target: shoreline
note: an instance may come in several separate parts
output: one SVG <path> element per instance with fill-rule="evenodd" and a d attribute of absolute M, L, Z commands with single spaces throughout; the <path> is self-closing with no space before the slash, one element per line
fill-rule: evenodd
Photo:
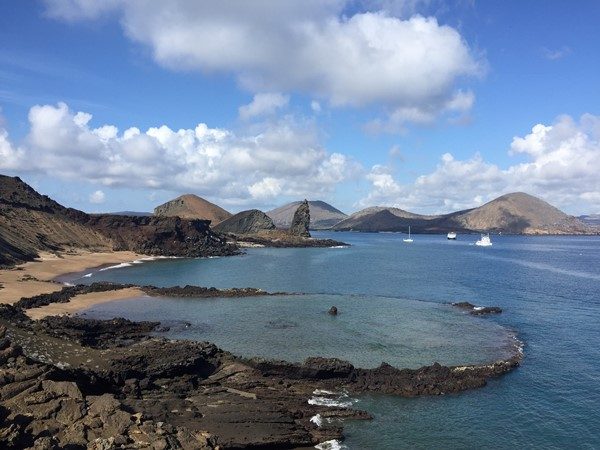
<path fill-rule="evenodd" d="M 34 261 L 24 263 L 12 268 L 0 270 L 0 304 L 8 304 L 12 305 L 21 299 L 60 291 L 66 285 L 56 280 L 58 278 L 108 265 L 128 263 L 147 257 L 136 253 L 128 251 L 100 252 L 91 252 L 79 251 L 75 253 L 69 253 L 55 254 L 44 252 Z M 31 311 L 30 316 L 36 320 L 50 315 L 72 314 L 98 304 L 146 295 L 142 290 L 132 288 L 116 291 L 99 292 L 73 297 L 69 303 L 54 303 Z"/>
<path fill-rule="evenodd" d="M 12 305 L 0 306 L 0 337 L 4 343 L 4 368 L 10 376 L 4 390 L 11 393 L 0 406 L 8 409 L 15 418 L 26 414 L 34 418 L 35 427 L 21 427 L 14 439 L 25 439 L 39 428 L 54 426 L 61 443 L 74 443 L 73 430 L 89 427 L 94 433 L 75 437 L 88 446 L 93 438 L 106 439 L 119 435 L 123 443 L 134 445 L 142 437 L 145 442 L 152 442 L 166 435 L 184 449 L 240 448 L 249 445 L 265 448 L 305 448 L 343 441 L 345 420 L 371 420 L 370 412 L 355 408 L 352 397 L 370 393 L 406 397 L 446 395 L 484 387 L 488 381 L 516 369 L 523 359 L 522 347 L 515 346 L 511 356 L 483 364 L 444 366 L 436 363 L 418 368 L 397 368 L 385 363 L 373 368 L 360 368 L 347 361 L 334 358 L 310 357 L 299 363 L 257 357 L 249 358 L 238 357 L 208 342 L 168 339 L 151 335 L 161 322 L 132 322 L 126 319 L 99 320 L 82 317 L 70 317 L 69 313 L 98 303 L 144 295 L 153 296 L 174 295 L 180 297 L 226 297 L 280 295 L 253 288 L 236 288 L 225 290 L 195 286 L 161 288 L 107 283 L 67 286 L 54 282 L 61 290 L 23 299 Z M 33 395 L 41 400 L 37 403 L 26 402 Z M 99 420 L 96 411 L 107 411 Z M 77 406 L 78 414 L 72 415 L 73 405 Z M 47 410 L 58 410 L 48 418 Z M 56 425 L 64 416 L 70 419 Z M 113 417 L 119 417 L 117 430 Z M 56 317 L 56 308 L 64 313 Z"/>
<path fill-rule="evenodd" d="M 142 289 L 132 287 L 119 290 L 102 292 L 96 292 L 78 295 L 71 298 L 69 302 L 65 303 L 52 303 L 48 305 L 36 308 L 27 309 L 25 312 L 32 320 L 38 320 L 50 316 L 75 315 L 94 306 L 120 300 L 135 300 L 136 298 L 149 297 Z"/>

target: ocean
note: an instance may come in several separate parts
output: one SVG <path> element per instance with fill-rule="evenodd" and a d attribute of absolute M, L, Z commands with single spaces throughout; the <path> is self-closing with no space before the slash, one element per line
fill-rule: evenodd
<path fill-rule="evenodd" d="M 525 356 L 521 367 L 480 389 L 451 395 L 408 399 L 382 395 L 359 396 L 352 406 L 369 411 L 375 420 L 345 422 L 346 446 L 352 449 L 452 448 L 600 448 L 600 237 L 548 237 L 492 236 L 493 248 L 474 247 L 475 235 L 459 235 L 457 242 L 440 235 L 414 235 L 412 245 L 401 242 L 404 235 L 391 233 L 368 234 L 318 232 L 313 235 L 349 242 L 350 248 L 248 249 L 246 254 L 234 257 L 203 259 L 162 259 L 70 276 L 69 282 L 107 281 L 165 286 L 189 284 L 220 287 L 255 287 L 273 291 L 304 294 L 236 299 L 165 299 L 147 298 L 101 304 L 85 312 L 87 317 L 125 317 L 136 320 L 159 320 L 171 326 L 168 337 L 215 341 L 221 348 L 243 356 L 262 356 L 301 362 L 307 356 L 337 356 L 363 367 L 375 367 L 383 361 L 401 367 L 416 367 L 437 361 L 443 364 L 464 364 L 488 362 L 506 355 L 522 340 Z M 502 307 L 502 315 L 474 318 L 448 304 L 465 300 L 477 305 Z M 332 318 L 326 311 L 335 304 L 340 314 Z"/>

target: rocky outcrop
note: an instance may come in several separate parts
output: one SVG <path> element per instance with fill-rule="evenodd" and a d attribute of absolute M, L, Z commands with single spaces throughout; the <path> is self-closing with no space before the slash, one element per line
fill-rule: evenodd
<path fill-rule="evenodd" d="M 205 220 L 190 220 L 177 217 L 133 217 L 110 215 L 91 215 L 81 219 L 85 225 L 110 238 L 114 250 L 127 250 L 149 255 L 196 257 L 203 256 L 224 256 L 238 253 L 237 247 L 227 243 L 226 239 L 210 229 L 210 222 Z"/>
<path fill-rule="evenodd" d="M 133 287 L 133 285 L 115 284 L 107 282 L 100 282 L 88 285 L 64 286 L 61 290 L 53 292 L 38 295 L 21 299 L 15 303 L 15 307 L 26 309 L 42 307 L 54 303 L 68 303 L 74 296 L 98 292 L 103 292 L 119 290 L 129 287 Z"/>
<path fill-rule="evenodd" d="M 238 213 L 214 226 L 213 229 L 220 233 L 226 233 L 238 235 L 258 233 L 267 230 L 274 230 L 275 226 L 271 218 L 261 211 L 256 209 L 252 209 Z"/>
<path fill-rule="evenodd" d="M 238 246 L 253 246 L 279 248 L 316 248 L 349 247 L 349 244 L 343 242 L 330 239 L 323 239 L 309 238 L 293 235 L 286 230 L 270 230 L 272 231 L 248 235 L 229 235 Z"/>
<path fill-rule="evenodd" d="M 227 243 L 225 239 L 211 230 L 208 221 L 182 219 L 175 217 L 139 217 L 116 215 L 89 215 L 80 211 L 64 207 L 45 196 L 41 195 L 19 179 L 0 175 L 0 266 L 6 266 L 35 259 L 40 251 L 58 252 L 79 249 L 94 251 L 128 250 L 151 255 L 194 256 L 228 255 L 237 253 L 236 247 Z"/>
<path fill-rule="evenodd" d="M 299 248 L 310 247 L 333 247 L 348 246 L 345 243 L 328 239 L 313 239 L 309 233 L 310 211 L 308 203 L 305 199 L 296 210 L 292 224 L 289 230 L 276 229 L 271 219 L 263 213 L 257 210 L 246 211 L 236 215 L 216 226 L 213 230 L 225 233 L 230 240 L 238 245 L 249 247 L 258 246 L 282 248 L 295 247 Z"/>
<path fill-rule="evenodd" d="M 144 286 L 140 288 L 149 295 L 154 296 L 176 297 L 183 298 L 216 298 L 245 297 L 280 295 L 291 295 L 287 293 L 270 293 L 261 289 L 253 288 L 239 288 L 219 289 L 212 287 L 206 287 L 185 285 L 184 287 L 177 286 L 171 287 L 164 287 Z"/>
<path fill-rule="evenodd" d="M 309 231 L 310 219 L 310 210 L 309 205 L 307 200 L 304 200 L 298 207 L 295 212 L 292 221 L 289 231 L 290 234 L 294 236 L 307 237 L 311 236 Z"/>
<path fill-rule="evenodd" d="M 7 449 L 46 449 L 63 448 L 82 449 L 147 448 L 216 449 L 216 441 L 209 433 L 190 430 L 184 427 L 153 421 L 141 414 L 133 412 L 111 393 L 93 395 L 82 391 L 74 376 L 53 366 L 35 361 L 27 357 L 19 346 L 12 343 L 6 336 L 6 327 L 0 326 L 1 349 L 0 366 L 0 447 Z"/>
<path fill-rule="evenodd" d="M 208 343 L 166 340 L 153 338 L 134 341 L 125 349 L 103 345 L 100 350 L 48 336 L 38 331 L 34 337 L 9 323 L 10 339 L 0 354 L 0 448 L 40 448 L 41 444 L 72 448 L 91 448 L 98 443 L 108 446 L 103 448 L 144 448 L 143 441 L 151 448 L 187 449 L 220 448 L 286 448 L 309 447 L 326 440 L 342 438 L 340 426 L 334 425 L 317 426 L 309 421 L 316 414 L 330 412 L 332 417 L 369 418 L 368 414 L 346 408 L 326 408 L 306 403 L 316 384 L 305 384 L 266 377 L 230 354 Z M 72 324 L 65 322 L 58 328 L 66 331 Z"/>
<path fill-rule="evenodd" d="M 9 177 L 0 175 L 0 266 L 6 266 L 25 261 L 33 260 L 37 256 L 39 251 L 53 251 L 66 250 L 74 247 L 82 249 L 108 251 L 111 247 L 110 241 L 107 237 L 69 217 L 68 210 L 46 196 L 42 196 L 17 177 Z"/>
<path fill-rule="evenodd" d="M 61 290 L 20 299 L 13 305 L 17 308 L 28 309 L 43 307 L 53 303 L 68 303 L 73 297 L 98 292 L 103 292 L 120 290 L 135 287 L 137 287 L 150 296 L 177 297 L 182 298 L 221 298 L 266 296 L 277 295 L 291 295 L 293 294 L 282 292 L 272 293 L 256 288 L 239 288 L 219 289 L 212 287 L 193 286 L 187 285 L 183 287 L 179 286 L 166 287 L 144 286 L 138 286 L 130 284 L 122 284 L 107 282 L 96 282 L 89 285 L 64 286 Z"/>
<path fill-rule="evenodd" d="M 310 212 L 310 230 L 322 230 L 331 228 L 332 226 L 348 217 L 347 215 L 333 206 L 323 201 L 318 200 L 314 201 L 308 201 Z M 301 202 L 297 201 L 282 206 L 265 213 L 272 219 L 276 227 L 280 229 L 289 229 L 293 219 L 294 214 Z"/>
<path fill-rule="evenodd" d="M 502 313 L 502 308 L 495 306 L 477 306 L 469 302 L 456 302 L 451 305 L 467 311 L 472 315 L 481 315 L 498 314 Z"/>
<path fill-rule="evenodd" d="M 186 194 L 158 206 L 154 210 L 154 215 L 164 217 L 178 217 L 186 219 L 192 219 L 209 220 L 213 226 L 232 216 L 232 214 L 215 204 L 193 194 Z"/>

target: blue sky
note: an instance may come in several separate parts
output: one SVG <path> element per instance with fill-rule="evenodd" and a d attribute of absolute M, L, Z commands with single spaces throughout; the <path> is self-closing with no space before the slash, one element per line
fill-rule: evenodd
<path fill-rule="evenodd" d="M 191 191 L 235 211 L 255 207 L 266 209 L 303 197 L 323 199 L 348 212 L 379 203 L 419 212 L 435 213 L 476 206 L 503 193 L 521 190 L 537 195 L 571 214 L 600 213 L 600 63 L 600 3 L 593 1 L 489 1 L 383 0 L 283 1 L 276 9 L 269 0 L 208 2 L 139 2 L 72 0 L 0 2 L 0 173 L 17 175 L 63 204 L 89 211 L 147 210 L 177 195 Z"/>

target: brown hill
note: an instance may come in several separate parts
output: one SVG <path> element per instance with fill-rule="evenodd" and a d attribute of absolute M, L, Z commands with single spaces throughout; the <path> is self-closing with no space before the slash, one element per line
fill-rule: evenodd
<path fill-rule="evenodd" d="M 0 265 L 9 265 L 34 259 L 40 251 L 54 252 L 75 249 L 84 249 L 92 251 L 128 250 L 151 255 L 194 256 L 221 255 L 234 253 L 236 248 L 226 243 L 224 239 L 210 230 L 208 221 L 182 219 L 173 217 L 134 217 L 111 215 L 89 215 L 83 212 L 65 207 L 45 196 L 41 195 L 17 177 L 14 178 L 0 175 Z"/>
<path fill-rule="evenodd" d="M 107 237 L 69 217 L 69 210 L 47 197 L 39 194 L 33 189 L 19 179 L 0 175 L 0 265 L 8 265 L 35 258 L 38 251 L 49 251 L 66 250 L 73 247 L 91 250 L 110 250 L 111 242 Z"/>
<path fill-rule="evenodd" d="M 220 207 L 204 199 L 193 194 L 186 194 L 158 206 L 153 211 L 156 216 L 162 216 L 171 217 L 175 216 L 187 219 L 193 219 L 210 220 L 213 226 L 226 219 L 232 216 L 232 214 Z"/>
<path fill-rule="evenodd" d="M 477 208 L 436 216 L 419 215 L 395 208 L 375 207 L 365 209 L 354 214 L 347 219 L 336 224 L 332 229 L 339 230 L 370 231 L 406 231 L 410 225 L 412 231 L 418 233 L 445 233 L 450 231 L 465 232 L 492 232 L 512 234 L 595 234 L 595 230 L 573 216 L 566 214 L 539 198 L 523 193 L 514 193 L 504 195 Z"/>
<path fill-rule="evenodd" d="M 257 233 L 261 231 L 275 229 L 275 225 L 269 216 L 259 210 L 254 209 L 252 210 L 242 211 L 221 222 L 214 227 L 214 230 L 221 233 L 242 234 Z"/>
<path fill-rule="evenodd" d="M 541 199 L 525 193 L 519 192 L 501 196 L 475 209 L 454 213 L 449 222 L 456 224 L 458 228 L 480 231 L 502 232 L 517 234 L 577 234 L 591 232 L 588 226 L 578 219 L 568 215 Z"/>

